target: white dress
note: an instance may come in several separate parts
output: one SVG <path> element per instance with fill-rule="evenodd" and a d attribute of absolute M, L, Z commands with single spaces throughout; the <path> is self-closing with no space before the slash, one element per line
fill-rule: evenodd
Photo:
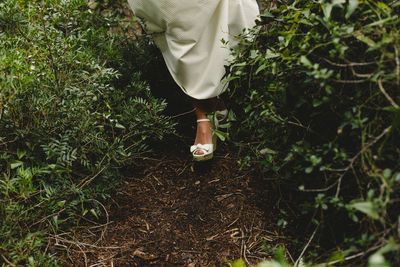
<path fill-rule="evenodd" d="M 225 73 L 225 66 L 230 54 L 229 47 L 233 47 L 237 42 L 233 36 L 240 34 L 244 28 L 250 28 L 255 25 L 255 21 L 259 13 L 258 5 L 256 0 L 129 0 L 130 5 L 136 16 L 141 19 L 147 33 L 151 34 L 156 44 L 162 53 L 167 66 L 173 78 L 186 94 L 197 99 L 205 99 L 214 97 L 219 95 L 226 89 L 227 85 L 223 80 Z M 221 40 L 228 41 L 228 47 L 221 42 Z"/>

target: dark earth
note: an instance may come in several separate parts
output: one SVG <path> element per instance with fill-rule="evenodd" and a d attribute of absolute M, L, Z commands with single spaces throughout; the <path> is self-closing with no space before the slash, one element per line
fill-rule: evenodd
<path fill-rule="evenodd" d="M 242 258 L 245 262 L 253 264 L 272 257 L 274 248 L 285 242 L 285 238 L 280 232 L 277 222 L 279 211 L 274 206 L 277 202 L 275 193 L 268 189 L 261 173 L 256 170 L 240 168 L 238 162 L 240 156 L 232 144 L 220 143 L 213 160 L 203 164 L 194 164 L 190 156 L 189 147 L 195 132 L 194 125 L 188 127 L 184 125 L 185 117 L 181 126 L 193 132 L 180 138 L 172 137 L 155 146 L 153 155 L 159 156 L 139 159 L 129 170 L 125 181 L 107 205 L 107 216 L 103 219 L 105 223 L 78 233 L 76 240 L 68 247 L 69 257 L 68 262 L 78 266 L 221 266 Z"/>

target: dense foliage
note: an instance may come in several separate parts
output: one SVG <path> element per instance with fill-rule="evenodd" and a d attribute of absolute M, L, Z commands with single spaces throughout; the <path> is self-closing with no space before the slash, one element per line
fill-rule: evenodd
<path fill-rule="evenodd" d="M 312 1 L 298 0 L 294 1 L 277 1 L 276 9 L 264 12 L 258 26 L 248 35 L 242 38 L 240 49 L 233 51 L 235 58 L 232 65 L 231 82 L 231 96 L 241 125 L 230 129 L 234 139 L 249 144 L 254 153 L 245 155 L 240 163 L 244 166 L 259 163 L 265 167 L 266 176 L 272 172 L 279 177 L 273 186 L 281 195 L 281 201 L 277 204 L 286 218 L 278 222 L 279 226 L 295 229 L 293 236 L 297 237 L 297 256 L 304 257 L 307 261 L 337 263 L 342 266 L 358 260 L 369 260 L 370 266 L 387 266 L 386 260 L 395 266 L 400 263 L 399 252 L 400 140 L 399 136 L 400 114 L 400 17 L 400 5 L 399 1 L 348 0 Z"/>
<path fill-rule="evenodd" d="M 99 12 L 105 9 L 102 1 L 94 9 L 90 9 L 84 0 L 63 1 L 59 0 L 42 1 L 6 0 L 0 2 L 0 197 L 0 262 L 12 265 L 48 266 L 57 263 L 48 255 L 55 251 L 45 250 L 47 242 L 62 231 L 78 225 L 80 221 L 96 217 L 103 212 L 99 201 L 106 198 L 113 187 L 121 181 L 121 170 L 147 150 L 149 142 L 162 139 L 164 134 L 173 133 L 173 125 L 168 118 L 160 114 L 165 109 L 165 103 L 150 96 L 148 88 L 135 67 L 139 64 L 137 55 L 141 52 L 128 25 L 124 27 L 117 12 Z"/>
<path fill-rule="evenodd" d="M 368 261 L 370 266 L 399 265 L 400 136 L 400 99 L 400 3 L 396 1 L 349 0 L 305 1 L 276 1 L 276 8 L 265 12 L 250 35 L 243 36 L 239 49 L 232 51 L 234 57 L 231 74 L 230 105 L 236 112 L 238 124 L 229 129 L 232 139 L 244 145 L 242 166 L 262 166 L 266 177 L 278 177 L 266 180 L 266 184 L 281 194 L 277 205 L 283 217 L 277 219 L 277 224 L 295 239 L 290 250 L 295 259 L 304 258 L 307 262 L 346 265 L 364 264 Z M 177 93 L 168 75 L 159 53 L 147 38 L 138 39 L 124 13 L 124 1 L 89 1 L 89 7 L 85 0 L 51 0 L 47 1 L 5 0 L 0 3 L 0 263 L 12 265 L 57 265 L 47 244 L 55 239 L 71 238 L 70 229 L 100 215 L 103 209 L 101 203 L 121 180 L 121 171 L 148 150 L 149 142 L 163 138 L 164 134 L 173 132 L 173 123 L 160 113 L 165 109 L 165 103 L 150 96 L 148 84 Z M 277 262 L 264 262 L 259 266 L 285 266 L 284 249 L 277 249 Z M 241 266 L 245 263 L 239 260 L 235 266 Z"/>

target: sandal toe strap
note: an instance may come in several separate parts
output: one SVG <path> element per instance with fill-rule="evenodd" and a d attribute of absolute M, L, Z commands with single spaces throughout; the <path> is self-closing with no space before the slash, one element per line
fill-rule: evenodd
<path fill-rule="evenodd" d="M 196 151 L 203 151 L 205 155 L 206 154 L 210 154 L 209 153 L 213 152 L 213 144 L 198 144 L 196 145 L 192 145 L 190 149 L 191 153 L 192 153 Z"/>

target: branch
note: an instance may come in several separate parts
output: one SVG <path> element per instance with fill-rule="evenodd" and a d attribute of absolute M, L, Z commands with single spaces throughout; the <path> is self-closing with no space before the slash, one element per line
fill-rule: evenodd
<path fill-rule="evenodd" d="M 364 66 L 369 65 L 376 64 L 376 62 L 359 62 L 361 63 L 355 62 L 351 62 L 347 60 L 345 61 L 347 62 L 346 64 L 342 64 L 330 61 L 329 59 L 323 58 L 322 59 L 331 65 L 339 67 L 345 67 L 360 66 Z"/>
<path fill-rule="evenodd" d="M 84 179 L 82 180 L 78 186 L 81 189 L 92 182 L 95 178 L 103 172 L 106 167 L 103 167 L 103 168 L 88 180 Z"/>
<path fill-rule="evenodd" d="M 335 80 L 337 79 L 333 80 L 334 82 L 346 84 L 358 84 L 366 82 L 368 80 Z"/>
<path fill-rule="evenodd" d="M 330 185 L 324 188 L 314 189 L 303 189 L 299 191 L 306 192 L 325 192 L 329 190 L 335 186 L 339 181 L 337 179 L 337 181 Z"/>
<path fill-rule="evenodd" d="M 352 72 L 355 77 L 362 78 L 367 78 L 367 79 L 371 78 L 374 74 L 374 73 L 361 74 L 356 72 L 353 66 L 350 67 Z"/>
<path fill-rule="evenodd" d="M 360 257 L 364 256 L 365 255 L 382 247 L 383 247 L 384 244 L 380 244 L 368 249 L 367 251 L 362 252 L 352 255 L 346 257 L 342 260 L 337 260 L 326 263 L 327 266 L 332 265 L 337 264 L 337 263 L 346 261 Z"/>
<path fill-rule="evenodd" d="M 304 254 L 311 243 L 319 227 L 319 225 L 317 225 L 313 233 L 309 239 L 307 243 L 303 249 L 300 255 L 296 261 L 294 265 L 294 267 L 298 267 L 301 260 Z"/>
<path fill-rule="evenodd" d="M 397 84 L 400 88 L 400 63 L 398 50 L 396 46 L 394 44 L 395 58 L 397 73 Z"/>
<path fill-rule="evenodd" d="M 345 168 L 344 167 L 343 172 L 341 175 L 338 180 L 337 190 L 335 196 L 336 197 L 338 197 L 340 192 L 341 182 L 344 176 L 349 170 L 353 168 L 353 165 L 355 161 L 359 156 L 376 143 L 391 130 L 392 126 L 389 126 L 383 130 L 381 134 L 380 134 L 373 140 L 361 149 L 354 157 L 350 159 L 350 161 L 349 165 Z"/>
<path fill-rule="evenodd" d="M 383 93 L 386 98 L 391 104 L 391 105 L 397 109 L 399 108 L 399 105 L 396 103 L 394 101 L 386 91 L 383 86 L 382 84 L 382 80 L 380 78 L 378 81 L 378 85 L 381 92 Z"/>
<path fill-rule="evenodd" d="M 80 245 L 88 247 L 90 247 L 98 249 L 121 249 L 127 247 L 125 246 L 120 247 L 118 246 L 99 246 L 87 243 L 76 241 L 71 241 L 61 237 L 58 235 L 49 235 L 49 239 L 53 239 L 54 240 L 63 242 L 74 245 Z M 59 244 L 58 241 L 57 244 Z"/>

